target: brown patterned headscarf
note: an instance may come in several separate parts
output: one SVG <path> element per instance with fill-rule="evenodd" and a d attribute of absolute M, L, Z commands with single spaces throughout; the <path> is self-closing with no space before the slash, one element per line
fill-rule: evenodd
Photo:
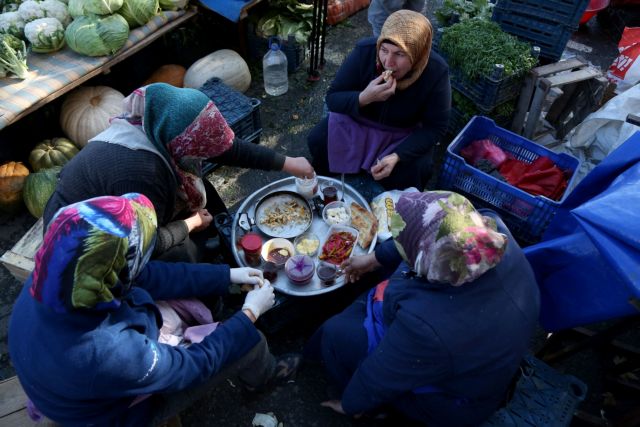
<path fill-rule="evenodd" d="M 381 44 L 385 41 L 389 41 L 404 51 L 408 56 L 412 64 L 412 68 L 403 79 L 399 80 L 396 87 L 399 90 L 404 90 L 416 81 L 420 76 L 424 70 L 428 62 L 432 43 L 432 36 L 433 30 L 430 22 L 423 14 L 409 10 L 400 10 L 391 14 L 386 20 L 381 30 L 381 33 L 377 41 L 377 52 L 379 52 Z M 383 67 L 378 56 L 377 61 L 378 68 Z"/>

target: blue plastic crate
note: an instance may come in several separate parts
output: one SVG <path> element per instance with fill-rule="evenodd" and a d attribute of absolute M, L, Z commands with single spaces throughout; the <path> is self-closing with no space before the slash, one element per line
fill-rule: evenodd
<path fill-rule="evenodd" d="M 498 0 L 494 10 L 497 8 L 507 12 L 515 12 L 535 18 L 544 20 L 570 27 L 576 27 L 579 23 L 581 17 L 589 4 L 589 0 L 547 0 L 543 1 L 537 0 Z"/>
<path fill-rule="evenodd" d="M 492 20 L 499 24 L 502 30 L 517 37 L 521 40 L 528 42 L 540 48 L 540 56 L 556 61 L 560 59 L 568 41 L 571 36 L 577 29 L 577 25 L 573 26 L 564 25 L 530 16 L 526 14 L 515 11 L 502 9 L 494 7 Z"/>
<path fill-rule="evenodd" d="M 216 105 L 227 122 L 234 132 L 236 137 L 247 140 L 252 138 L 255 140 L 255 133 L 261 133 L 262 129 L 260 113 L 260 100 L 253 98 L 249 98 L 242 93 L 226 85 L 218 78 L 214 77 L 206 82 L 199 90 L 206 94 Z"/>
<path fill-rule="evenodd" d="M 502 408 L 492 415 L 481 427 L 554 427 L 569 426 L 575 411 L 580 402 L 586 397 L 587 391 L 586 385 L 574 376 L 562 374 L 533 356 L 527 356 L 521 364 L 521 375 L 517 383 L 513 396 L 504 408 Z"/>
<path fill-rule="evenodd" d="M 519 96 L 524 80 L 526 73 L 530 70 L 523 70 L 522 72 L 507 76 L 503 76 L 496 78 L 492 76 L 482 76 L 475 81 L 471 81 L 457 68 L 450 65 L 449 74 L 451 85 L 454 89 L 462 93 L 474 102 L 480 108 L 485 111 L 489 111 L 498 105 L 514 99 Z M 433 39 L 433 48 L 448 62 L 447 55 L 438 49 L 439 42 L 443 34 L 443 30 L 439 29 Z"/>
<path fill-rule="evenodd" d="M 482 116 L 474 116 L 447 148 L 439 180 L 440 188 L 465 194 L 477 207 L 487 207 L 498 212 L 514 236 L 524 245 L 538 242 L 556 212 L 559 205 L 567 197 L 567 191 L 558 202 L 543 196 L 534 196 L 492 176 L 468 164 L 459 154 L 461 150 L 475 140 L 489 139 L 508 154 L 519 160 L 530 163 L 542 156 L 547 156 L 561 169 L 571 174 L 567 187 L 572 189 L 572 183 L 575 178 L 575 173 L 580 163 L 578 159 L 567 154 L 557 154 L 519 135 L 497 126 L 493 120 Z"/>

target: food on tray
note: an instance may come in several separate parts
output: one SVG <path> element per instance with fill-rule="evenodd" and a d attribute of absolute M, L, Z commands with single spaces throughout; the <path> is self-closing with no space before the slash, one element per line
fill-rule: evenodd
<path fill-rule="evenodd" d="M 301 254 L 310 255 L 315 254 L 319 246 L 319 240 L 316 238 L 302 238 L 296 245 L 296 251 Z"/>
<path fill-rule="evenodd" d="M 309 283 L 315 272 L 315 265 L 311 257 L 304 255 L 295 255 L 288 259 L 285 265 L 285 273 L 291 282 L 298 285 L 303 285 Z"/>
<path fill-rule="evenodd" d="M 311 218 L 309 210 L 299 202 L 295 200 L 288 200 L 288 201 L 275 204 L 266 208 L 265 209 L 259 223 L 273 229 L 281 229 L 285 226 L 292 224 L 304 224 L 310 222 Z"/>
<path fill-rule="evenodd" d="M 333 225 L 339 224 L 343 224 L 348 222 L 350 218 L 349 214 L 344 207 L 338 207 L 327 209 L 327 222 Z"/>
<path fill-rule="evenodd" d="M 277 248 L 270 250 L 267 256 L 267 261 L 271 262 L 277 265 L 284 264 L 288 258 L 292 255 L 287 248 Z"/>
<path fill-rule="evenodd" d="M 277 279 L 278 273 L 278 267 L 272 262 L 266 262 L 263 268 L 263 277 L 267 280 L 274 284 Z"/>
<path fill-rule="evenodd" d="M 333 284 L 338 273 L 338 268 L 334 265 L 327 262 L 323 262 L 321 261 L 317 268 L 316 274 L 321 281 L 326 287 Z"/>
<path fill-rule="evenodd" d="M 368 248 L 377 232 L 378 222 L 375 216 L 365 208 L 354 202 L 351 202 L 351 225 L 355 227 L 359 232 L 359 237 L 358 244 L 364 249 Z"/>
<path fill-rule="evenodd" d="M 337 231 L 332 233 L 322 247 L 322 252 L 319 257 L 320 260 L 326 261 L 336 265 L 340 265 L 345 260 L 349 257 L 355 245 L 357 236 L 347 231 Z"/>

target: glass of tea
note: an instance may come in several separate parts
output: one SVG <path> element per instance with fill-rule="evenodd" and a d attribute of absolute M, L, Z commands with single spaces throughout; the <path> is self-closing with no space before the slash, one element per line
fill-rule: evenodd
<path fill-rule="evenodd" d="M 336 185 L 331 181 L 324 181 L 321 186 L 321 190 L 323 198 L 323 201 L 325 205 L 331 202 L 338 200 L 338 189 Z"/>

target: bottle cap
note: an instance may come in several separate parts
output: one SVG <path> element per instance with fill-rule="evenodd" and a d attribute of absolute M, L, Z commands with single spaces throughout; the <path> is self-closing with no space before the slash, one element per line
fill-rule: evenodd
<path fill-rule="evenodd" d="M 254 252 L 258 251 L 262 245 L 262 240 L 260 236 L 254 233 L 247 233 L 240 239 L 240 244 L 244 251 Z"/>

